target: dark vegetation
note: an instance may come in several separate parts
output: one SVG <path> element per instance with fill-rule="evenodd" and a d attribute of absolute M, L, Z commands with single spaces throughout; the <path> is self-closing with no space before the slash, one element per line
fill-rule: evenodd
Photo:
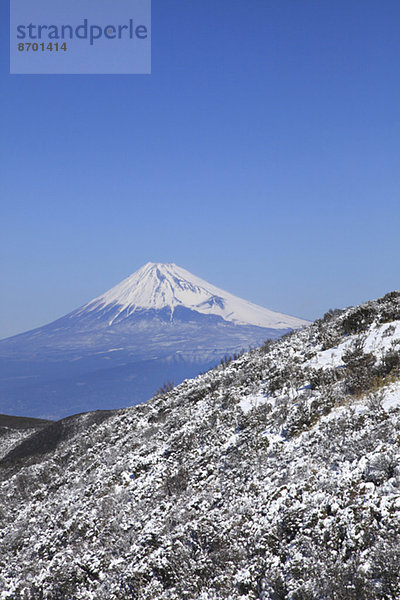
<path fill-rule="evenodd" d="M 159 388 L 158 388 L 153 397 L 157 397 L 162 396 L 166 394 L 171 391 L 174 387 L 174 382 L 172 381 L 167 381 Z"/>
<path fill-rule="evenodd" d="M 99 424 L 113 415 L 116 411 L 96 411 L 94 412 L 71 416 L 56 422 L 43 422 L 43 427 L 24 440 L 15 448 L 4 457 L 0 462 L 5 464 L 32 457 L 39 457 L 55 450 L 61 442 L 65 441 L 74 437 L 77 433 L 84 434 L 85 427 L 89 427 L 94 424 Z M 34 421 L 32 418 L 27 421 Z"/>
<path fill-rule="evenodd" d="M 0 415 L 0 428 L 7 428 L 23 430 L 24 429 L 36 429 L 44 427 L 48 425 L 51 421 L 47 420 L 25 417 L 14 416 L 6 415 Z"/>

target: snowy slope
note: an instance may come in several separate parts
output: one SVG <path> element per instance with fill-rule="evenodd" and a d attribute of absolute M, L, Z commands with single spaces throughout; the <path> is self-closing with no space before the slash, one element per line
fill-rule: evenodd
<path fill-rule="evenodd" d="M 309 324 L 304 320 L 278 313 L 259 306 L 237 297 L 214 286 L 174 264 L 154 263 L 149 262 L 122 282 L 81 308 L 81 313 L 113 308 L 117 309 L 109 324 L 111 325 L 122 314 L 126 319 L 137 311 L 148 310 L 161 310 L 168 307 L 172 320 L 176 307 L 182 307 L 206 315 L 213 315 L 238 325 L 251 325 L 264 328 L 285 329 L 294 329 Z"/>
<path fill-rule="evenodd" d="M 99 423 L 86 416 L 76 418 L 67 438 L 56 439 L 53 450 L 41 450 L 36 436 L 0 463 L 0 600 L 72 599 L 85 600 L 396 600 L 400 599 L 400 292 L 356 308 L 327 315 L 308 328 L 266 344 L 137 407 L 110 414 Z M 327 363 L 325 353 L 340 351 L 340 359 Z"/>

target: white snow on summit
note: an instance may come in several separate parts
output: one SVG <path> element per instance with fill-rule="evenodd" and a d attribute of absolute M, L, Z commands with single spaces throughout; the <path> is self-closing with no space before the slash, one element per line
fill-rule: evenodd
<path fill-rule="evenodd" d="M 251 325 L 265 328 L 284 329 L 291 328 L 295 329 L 309 324 L 307 321 L 269 310 L 237 297 L 214 286 L 172 263 L 165 264 L 149 262 L 120 283 L 83 307 L 81 311 L 88 311 L 101 310 L 108 307 L 118 307 L 118 312 L 110 324 L 123 312 L 128 316 L 138 310 L 162 309 L 166 307 L 171 308 L 171 318 L 176 307 L 184 307 L 202 314 L 219 316 L 226 320 L 238 325 Z"/>

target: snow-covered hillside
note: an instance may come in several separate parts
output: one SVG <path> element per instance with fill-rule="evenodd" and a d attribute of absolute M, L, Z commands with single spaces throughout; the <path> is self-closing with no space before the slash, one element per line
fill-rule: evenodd
<path fill-rule="evenodd" d="M 52 450 L 44 445 L 45 429 L 16 448 L 1 463 L 0 600 L 130 600 L 399 600 L 400 589 L 400 293 L 352 309 L 331 312 L 309 327 L 268 343 L 139 406 L 109 414 L 96 421 L 87 415 L 75 419 L 65 435 L 57 438 L 49 427 L 47 436 L 55 439 Z"/>
<path fill-rule="evenodd" d="M 117 408 L 133 405 L 147 399 L 169 379 L 177 383 L 215 366 L 225 355 L 231 355 L 260 344 L 266 339 L 278 337 L 290 330 L 305 326 L 308 322 L 262 308 L 216 288 L 175 265 L 156 263 L 148 263 L 123 282 L 93 301 L 56 321 L 38 329 L 0 341 L 0 412 L 53 419 L 89 410 Z"/>

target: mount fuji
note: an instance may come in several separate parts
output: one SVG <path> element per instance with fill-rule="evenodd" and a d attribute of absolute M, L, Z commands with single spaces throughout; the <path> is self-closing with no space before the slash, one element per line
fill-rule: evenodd
<path fill-rule="evenodd" d="M 307 321 L 272 311 L 243 300 L 208 283 L 174 264 L 148 263 L 123 281 L 82 307 L 43 327 L 0 341 L 0 413 L 56 419 L 79 412 L 133 405 L 149 398 L 168 379 L 178 383 L 212 367 L 223 357 L 262 343 L 268 338 L 276 338 L 291 330 L 308 325 Z"/>

